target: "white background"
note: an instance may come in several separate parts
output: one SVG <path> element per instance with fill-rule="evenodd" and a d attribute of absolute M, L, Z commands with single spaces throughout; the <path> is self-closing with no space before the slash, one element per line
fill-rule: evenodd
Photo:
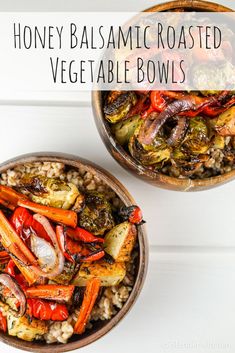
<path fill-rule="evenodd" d="M 76 154 L 94 161 L 110 171 L 126 186 L 144 211 L 150 244 L 150 262 L 148 274 L 144 289 L 139 299 L 131 312 L 117 328 L 91 346 L 80 350 L 81 353 L 105 353 L 132 352 L 141 353 L 145 351 L 151 353 L 235 353 L 235 260 L 234 200 L 235 182 L 210 191 L 195 193 L 178 193 L 154 188 L 134 178 L 120 167 L 107 152 L 96 130 L 90 105 L 90 92 L 73 92 L 30 94 L 22 94 L 18 96 L 11 95 L 0 98 L 0 116 L 1 122 L 0 135 L 1 147 L 0 162 L 20 154 L 38 151 L 58 151 Z M 7 11 L 18 11 L 48 10 L 55 11 L 88 10 L 130 11 L 141 10 L 158 2 L 147 0 L 127 0 L 111 1 L 99 0 L 41 1 L 8 1 L 0 1 L 1 9 Z M 20 352 L 0 343 L 0 352 Z M 233 8 L 234 0 L 221 0 L 220 2 Z M 0 86 L 2 93 L 5 88 Z"/>

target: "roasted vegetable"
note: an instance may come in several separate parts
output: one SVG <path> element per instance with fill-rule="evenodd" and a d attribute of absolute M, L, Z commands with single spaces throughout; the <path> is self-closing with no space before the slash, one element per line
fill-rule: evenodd
<path fill-rule="evenodd" d="M 116 124 L 112 126 L 112 131 L 117 141 L 122 145 L 128 144 L 129 141 L 131 137 L 139 126 L 142 121 L 141 117 L 138 115 L 134 115 L 136 116 L 131 116 L 131 117 L 125 120 L 121 121 Z"/>
<path fill-rule="evenodd" d="M 1 311 L 0 312 L 0 331 L 3 331 L 5 334 L 7 331 L 7 320 L 5 316 L 3 315 Z"/>
<path fill-rule="evenodd" d="M 86 286 L 87 282 L 88 281 L 93 278 L 99 278 L 101 282 L 101 286 L 111 286 L 119 284 L 124 278 L 126 273 L 125 263 L 117 263 L 109 264 L 104 261 L 100 261 L 95 263 L 83 263 L 80 268 L 76 276 L 72 282 L 76 286 Z"/>
<path fill-rule="evenodd" d="M 116 226 L 105 235 L 105 244 L 104 242 L 105 251 L 110 255 L 118 262 L 125 262 L 130 260 L 130 256 L 135 242 L 137 233 L 135 225 L 127 221 Z"/>
<path fill-rule="evenodd" d="M 10 261 L 10 257 L 8 253 L 8 251 L 7 253 L 4 249 L 3 251 L 0 251 L 0 264 L 3 264 L 8 263 L 9 259 Z"/>
<path fill-rule="evenodd" d="M 125 117 L 133 106 L 134 106 L 136 102 L 136 98 L 135 93 L 134 93 L 130 91 L 127 92 L 123 91 L 111 91 L 108 95 L 108 96 L 105 102 L 104 107 L 105 118 L 111 123 L 115 123 L 119 121 Z"/>
<path fill-rule="evenodd" d="M 57 321 L 63 321 L 67 319 L 69 315 L 66 305 L 64 304 L 57 303 L 53 301 L 44 300 L 42 299 L 31 298 L 27 299 L 27 309 L 28 307 L 27 313 L 30 317 L 34 317 L 38 319 L 48 321 L 48 320 Z"/>
<path fill-rule="evenodd" d="M 67 231 L 63 226 L 56 226 L 56 234 L 57 238 L 60 248 L 63 253 L 65 258 L 69 261 L 74 263 L 78 262 L 95 261 L 101 259 L 105 254 L 102 248 L 98 244 L 96 245 L 91 242 L 87 243 L 75 241 L 68 236 Z M 74 230 L 70 228 L 70 231 L 72 235 L 78 238 L 83 235 L 83 236 L 87 236 L 89 240 L 94 239 L 100 239 L 94 237 L 88 232 L 78 227 Z M 102 241 L 103 243 L 103 238 Z"/>
<path fill-rule="evenodd" d="M 89 281 L 88 281 L 84 295 L 83 301 L 80 309 L 77 321 L 75 324 L 74 329 L 74 333 L 78 334 L 82 334 L 84 332 L 92 310 L 98 295 L 100 287 L 100 280 L 96 278 L 94 278 Z"/>
<path fill-rule="evenodd" d="M 145 222 L 143 219 L 143 215 L 141 210 L 139 206 L 133 205 L 129 206 L 125 206 L 121 207 L 118 213 L 118 215 L 122 221 L 127 221 L 127 220 L 131 223 L 138 225 L 145 223 Z"/>
<path fill-rule="evenodd" d="M 216 118 L 211 120 L 211 124 L 214 129 L 216 130 L 219 135 L 224 136 L 234 136 L 235 134 L 235 106 L 233 106 L 221 114 Z"/>
<path fill-rule="evenodd" d="M 146 166 L 154 165 L 155 164 L 166 161 L 170 158 L 171 153 L 171 149 L 167 144 L 164 138 L 160 137 L 156 137 L 153 142 L 149 145 L 144 145 L 140 143 L 137 137 L 137 132 L 130 138 L 129 145 L 129 150 L 132 156 L 141 163 Z"/>
<path fill-rule="evenodd" d="M 18 205 L 18 201 L 22 199 L 27 199 L 27 197 L 23 194 L 21 194 L 17 192 L 13 189 L 7 186 L 1 185 L 0 186 L 0 198 L 10 205 L 10 210 Z"/>
<path fill-rule="evenodd" d="M 69 210 L 64 210 L 64 209 L 41 205 L 34 202 L 32 202 L 28 200 L 21 200 L 18 202 L 18 206 L 24 207 L 34 212 L 44 216 L 55 222 L 61 223 L 69 226 L 75 228 L 77 224 L 77 214 L 75 211 Z"/>
<path fill-rule="evenodd" d="M 8 312 L 7 319 L 8 334 L 12 336 L 16 336 L 21 339 L 28 341 L 32 341 L 35 339 L 40 339 L 48 330 L 48 325 L 44 322 L 40 320 L 34 319 L 32 319 L 26 316 L 24 316 L 20 318 L 15 317 L 13 314 L 9 313 Z"/>
<path fill-rule="evenodd" d="M 17 311 L 16 316 L 23 316 L 25 312 L 26 308 L 26 298 L 24 293 L 18 283 L 8 274 L 0 274 L 0 282 L 8 292 L 9 290 L 11 295 L 12 294 L 17 300 L 19 304 L 19 311 Z"/>
<path fill-rule="evenodd" d="M 53 282 L 64 285 L 68 285 L 69 284 L 76 273 L 78 269 L 78 265 L 75 263 L 70 262 L 66 261 L 64 265 L 64 267 L 63 272 L 59 275 L 57 277 L 53 278 Z"/>
<path fill-rule="evenodd" d="M 99 235 L 103 235 L 107 230 L 111 229 L 114 225 L 114 220 L 112 214 L 111 207 L 105 196 L 101 193 L 97 192 L 89 192 L 85 198 L 85 202 L 86 206 L 81 213 L 79 219 L 79 225 L 93 234 L 97 236 Z"/>
<path fill-rule="evenodd" d="M 60 285 L 48 284 L 46 285 L 39 285 L 25 289 L 25 293 L 28 299 L 29 298 L 38 298 L 56 301 L 59 302 L 68 302 L 71 300 L 73 293 L 74 289 L 74 285 Z"/>
<path fill-rule="evenodd" d="M 207 151 L 210 147 L 209 130 L 205 122 L 202 118 L 198 117 L 197 117 L 190 119 L 189 126 L 189 128 L 182 145 L 182 149 L 188 151 L 194 155 L 203 154 L 207 152 Z"/>
<path fill-rule="evenodd" d="M 11 218 L 11 222 L 13 225 L 17 233 L 25 240 L 29 237 L 33 230 L 39 237 L 46 239 L 45 240 L 50 242 L 50 238 L 46 232 L 43 226 L 34 219 L 32 214 L 25 208 L 21 207 L 17 207 L 14 212 Z"/>
<path fill-rule="evenodd" d="M 58 179 L 53 178 L 49 178 L 42 176 L 38 176 L 26 175 L 21 182 L 23 187 L 29 191 L 30 191 L 32 201 L 43 205 L 60 208 L 66 209 L 70 209 L 74 204 L 77 198 L 80 194 L 76 186 L 72 183 L 67 183 Z"/>

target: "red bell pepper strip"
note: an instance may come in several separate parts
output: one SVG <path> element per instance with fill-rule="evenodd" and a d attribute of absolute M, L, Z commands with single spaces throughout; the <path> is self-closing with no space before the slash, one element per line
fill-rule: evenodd
<path fill-rule="evenodd" d="M 44 228 L 40 223 L 36 221 L 31 213 L 25 208 L 21 207 L 17 207 L 14 212 L 11 218 L 11 222 L 19 235 L 24 235 L 27 237 L 31 234 L 28 230 L 32 229 L 37 235 L 38 236 L 42 238 L 51 243 L 51 240 Z"/>
<path fill-rule="evenodd" d="M 32 287 L 26 288 L 25 293 L 28 298 L 37 298 L 51 300 L 63 302 L 69 302 L 72 297 L 74 290 L 74 285 L 64 285 L 49 284 L 45 285 L 39 285 Z"/>
<path fill-rule="evenodd" d="M 157 111 L 161 112 L 165 107 L 166 106 L 166 102 L 161 91 L 152 91 L 150 94 L 151 105 L 154 110 Z"/>
<path fill-rule="evenodd" d="M 1 311 L 0 312 L 0 330 L 4 332 L 5 334 L 7 331 L 7 320 L 5 316 L 4 317 Z"/>
<path fill-rule="evenodd" d="M 105 255 L 105 254 L 104 250 L 100 249 L 101 250 L 98 250 L 94 252 L 89 255 L 85 256 L 82 258 L 81 259 L 82 262 L 90 262 L 97 261 L 104 257 Z"/>
<path fill-rule="evenodd" d="M 66 232 L 70 238 L 71 237 L 74 240 L 80 241 L 86 243 L 104 243 L 104 239 L 103 238 L 95 237 L 93 234 L 86 230 L 82 228 L 78 227 L 74 228 L 76 229 L 68 228 L 67 227 Z"/>
<path fill-rule="evenodd" d="M 1 210 L 0 212 L 0 228 L 1 242 L 5 249 L 6 249 L 12 254 L 15 256 L 26 265 L 32 264 L 36 264 L 38 262 L 33 254 L 28 248 L 23 241 L 18 235 L 8 220 L 5 216 Z"/>
<path fill-rule="evenodd" d="M 104 241 L 104 239 L 95 237 L 90 233 L 78 227 L 75 229 L 69 229 L 70 234 L 68 235 L 74 235 L 72 239 L 67 235 L 68 229 L 66 231 L 63 226 L 56 226 L 56 234 L 57 238 L 60 248 L 64 255 L 67 260 L 74 263 L 77 256 L 79 261 L 95 261 L 101 258 L 105 255 L 104 251 L 99 247 L 93 252 L 88 249 L 82 244 L 77 241 L 72 240 L 76 238 L 77 240 L 82 239 L 82 241 L 86 240 L 86 243 L 94 243 L 95 241 L 102 240 L 102 244 Z M 79 233 L 79 237 L 77 236 Z M 83 237 L 86 236 L 86 238 Z"/>
<path fill-rule="evenodd" d="M 46 217 L 55 222 L 61 223 L 70 227 L 75 228 L 77 225 L 77 214 L 75 211 L 69 210 L 64 210 L 64 209 L 47 206 L 42 205 L 32 202 L 28 200 L 19 200 L 18 205 L 26 208 L 36 213 L 38 213 Z"/>
<path fill-rule="evenodd" d="M 132 211 L 129 216 L 129 221 L 134 224 L 140 224 L 143 220 L 143 215 L 141 210 L 138 206 L 134 206 L 134 207 Z"/>
<path fill-rule="evenodd" d="M 75 263 L 75 261 L 73 257 L 67 250 L 66 243 L 67 239 L 66 235 L 64 231 L 64 227 L 62 226 L 56 226 L 56 235 L 57 239 L 60 249 L 63 253 L 64 257 L 69 261 Z"/>
<path fill-rule="evenodd" d="M 29 298 L 28 300 L 27 298 L 27 313 L 32 317 L 42 320 L 63 321 L 67 319 L 69 315 L 67 307 L 63 304 L 59 304 L 52 301 L 48 301 L 40 299 Z"/>
<path fill-rule="evenodd" d="M 5 272 L 11 276 L 15 278 L 16 274 L 15 272 L 15 268 L 16 266 L 13 260 L 11 259 L 10 259 L 5 269 Z"/>
<path fill-rule="evenodd" d="M 24 277 L 22 273 L 17 273 L 17 267 L 13 260 L 11 259 L 8 263 L 5 269 L 5 273 L 9 274 L 12 278 L 13 277 L 22 288 L 24 291 L 27 287 L 28 289 L 28 283 L 26 282 L 26 278 Z"/>
<path fill-rule="evenodd" d="M 86 327 L 86 325 L 92 310 L 98 295 L 100 287 L 100 281 L 98 278 L 94 278 L 89 281 L 88 281 L 85 292 L 83 300 L 77 321 L 74 327 L 74 333 L 78 334 L 82 334 L 84 331 Z"/>

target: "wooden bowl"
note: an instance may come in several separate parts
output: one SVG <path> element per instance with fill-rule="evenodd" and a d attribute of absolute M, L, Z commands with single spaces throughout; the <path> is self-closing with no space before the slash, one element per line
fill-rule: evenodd
<path fill-rule="evenodd" d="M 136 265 L 136 280 L 132 291 L 127 301 L 117 314 L 109 320 L 95 323 L 92 329 L 88 330 L 81 336 L 76 335 L 72 337 L 67 344 L 50 344 L 35 342 L 27 342 L 12 336 L 0 332 L 0 340 L 8 345 L 13 346 L 19 349 L 35 353 L 50 352 L 56 353 L 74 350 L 85 346 L 95 341 L 107 333 L 120 322 L 120 321 L 131 309 L 141 291 L 145 279 L 148 262 L 148 245 L 145 230 L 143 226 L 139 226 L 138 229 L 139 256 Z M 34 153 L 20 156 L 5 162 L 0 165 L 0 173 L 4 172 L 8 169 L 27 163 L 48 161 L 53 162 L 60 162 L 72 167 L 75 168 L 82 166 L 92 173 L 97 175 L 102 180 L 110 187 L 111 187 L 124 203 L 127 207 L 136 203 L 135 202 L 129 193 L 121 183 L 114 177 L 103 169 L 88 161 L 79 157 L 71 155 L 55 153 Z"/>
<path fill-rule="evenodd" d="M 137 161 L 117 142 L 113 136 L 108 122 L 104 119 L 102 99 L 102 92 L 98 91 L 92 91 L 92 99 L 93 111 L 97 128 L 102 139 L 106 147 L 110 153 L 119 164 L 134 175 L 147 182 L 155 186 L 171 190 L 180 191 L 195 191 L 206 190 L 223 184 L 235 178 L 235 170 L 229 172 L 223 175 L 221 175 L 204 179 L 198 179 L 192 180 L 188 178 L 181 179 L 165 175 L 158 172 L 155 172 L 145 167 Z M 156 5 L 144 11 L 146 12 L 155 12 L 182 9 L 189 10 L 215 12 L 231 12 L 232 10 L 221 5 L 210 2 L 199 0 L 178 0 Z"/>

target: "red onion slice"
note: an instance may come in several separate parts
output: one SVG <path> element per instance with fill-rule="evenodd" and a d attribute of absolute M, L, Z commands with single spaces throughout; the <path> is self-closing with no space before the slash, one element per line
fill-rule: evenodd
<path fill-rule="evenodd" d="M 0 274 L 0 283 L 1 283 L 6 287 L 9 289 L 19 302 L 20 304 L 18 315 L 20 317 L 24 315 L 26 310 L 26 298 L 24 293 L 20 287 L 15 280 L 13 280 L 11 276 L 7 274 Z"/>
<path fill-rule="evenodd" d="M 49 272 L 45 272 L 39 268 L 35 266 L 31 266 L 36 272 L 38 274 L 41 276 L 49 278 L 53 278 L 62 273 L 62 272 L 64 268 L 64 260 L 65 262 L 64 256 L 59 247 L 59 245 L 57 241 L 56 235 L 50 223 L 45 216 L 43 216 L 39 214 L 36 214 L 32 217 L 36 220 L 42 225 L 50 238 L 51 239 L 54 246 L 57 257 L 57 259 L 55 267 Z"/>

